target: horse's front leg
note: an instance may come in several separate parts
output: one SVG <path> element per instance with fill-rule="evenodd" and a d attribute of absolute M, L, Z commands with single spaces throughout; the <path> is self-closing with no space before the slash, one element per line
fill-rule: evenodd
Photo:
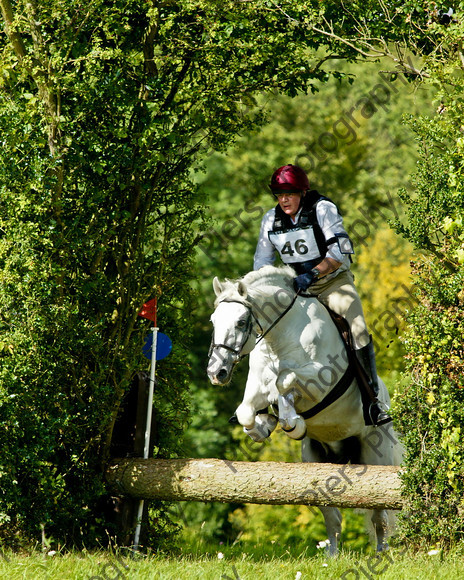
<path fill-rule="evenodd" d="M 304 419 L 296 412 L 294 404 L 294 397 L 293 392 L 289 392 L 283 395 L 279 394 L 278 399 L 279 417 L 279 421 L 283 429 L 289 437 L 296 440 L 300 440 L 304 438 L 306 434 L 306 425 Z"/>
<path fill-rule="evenodd" d="M 273 415 L 263 412 L 272 403 L 276 402 L 277 396 L 275 385 L 275 376 L 270 367 L 266 358 L 266 354 L 262 345 L 250 353 L 250 366 L 243 400 L 236 411 L 236 416 L 238 421 L 244 428 L 244 432 L 250 436 L 254 441 L 259 442 L 270 436 L 277 424 L 277 418 Z"/>
<path fill-rule="evenodd" d="M 281 424 L 283 429 L 288 431 L 294 428 L 299 417 L 295 409 L 294 402 L 294 396 L 293 392 L 289 392 L 283 395 L 279 393 L 278 398 L 279 420 Z"/>
<path fill-rule="evenodd" d="M 257 414 L 256 410 L 248 408 L 246 404 L 242 403 L 237 409 L 236 413 L 239 423 L 243 425 L 243 430 L 254 442 L 260 442 L 269 437 L 276 427 L 278 420 L 274 415 L 266 413 L 261 413 Z M 242 422 L 244 416 L 251 417 L 253 412 L 253 419 L 248 422 L 249 427 L 247 427 L 245 423 Z"/>
<path fill-rule="evenodd" d="M 279 416 L 279 421 L 283 429 L 290 438 L 297 440 L 301 440 L 306 434 L 306 425 L 304 419 L 295 411 L 295 386 L 298 382 L 298 378 L 295 372 L 288 370 L 284 370 L 279 373 L 276 384 L 279 392 L 278 398 Z"/>
<path fill-rule="evenodd" d="M 244 399 L 235 412 L 238 421 L 243 427 L 244 432 L 255 442 L 260 442 L 269 437 L 276 427 L 278 420 L 274 415 L 263 412 L 257 413 L 261 410 L 267 408 L 267 404 L 256 405 L 255 401 Z"/>

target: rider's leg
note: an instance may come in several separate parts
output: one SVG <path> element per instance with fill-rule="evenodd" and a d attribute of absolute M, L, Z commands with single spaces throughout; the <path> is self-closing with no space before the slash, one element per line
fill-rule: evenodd
<path fill-rule="evenodd" d="M 374 344 L 371 337 L 369 344 L 356 351 L 356 356 L 366 372 L 367 376 L 369 380 L 369 384 L 375 397 L 375 401 L 371 401 L 369 408 L 369 417 L 370 421 L 366 421 L 368 425 L 383 425 L 390 422 L 392 420 L 386 409 L 382 408 L 382 404 L 379 400 L 379 383 L 375 361 Z"/>
<path fill-rule="evenodd" d="M 352 272 L 346 271 L 341 273 L 327 283 L 320 285 L 320 289 L 317 293 L 319 300 L 348 321 L 350 327 L 357 356 L 367 374 L 372 392 L 375 400 L 369 402 L 369 413 L 365 418 L 367 424 L 380 425 L 392 421 L 386 410 L 381 408 L 382 403 L 378 400 L 379 392 L 379 383 L 376 369 L 374 347 L 366 325 L 361 302 L 353 281 Z M 319 290 L 319 283 L 315 283 L 314 288 Z"/>
<path fill-rule="evenodd" d="M 381 404 L 378 398 L 379 394 L 379 386 L 375 357 L 374 346 L 371 338 L 368 344 L 355 352 L 368 377 L 370 387 L 376 400 L 371 402 L 369 406 L 369 421 L 366 423 L 379 426 L 392 421 L 386 409 L 382 409 Z"/>

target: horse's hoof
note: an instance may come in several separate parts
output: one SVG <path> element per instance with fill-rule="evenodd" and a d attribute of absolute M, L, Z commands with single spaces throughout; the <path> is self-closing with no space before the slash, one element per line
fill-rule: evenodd
<path fill-rule="evenodd" d="M 278 420 L 274 415 L 268 414 L 260 414 L 256 416 L 254 426 L 248 430 L 245 426 L 244 428 L 244 432 L 251 437 L 253 441 L 260 442 L 269 437 L 275 428 L 277 424 Z"/>
<path fill-rule="evenodd" d="M 376 548 L 376 552 L 379 553 L 385 552 L 389 550 L 389 546 L 387 542 L 385 541 L 381 543 L 378 543 Z"/>
<path fill-rule="evenodd" d="M 303 439 L 306 435 L 307 430 L 305 422 L 302 417 L 298 416 L 296 420 L 294 428 L 287 428 L 282 425 L 283 431 L 291 438 L 295 440 L 299 440 Z"/>
<path fill-rule="evenodd" d="M 338 556 L 339 552 L 337 547 L 328 546 L 325 550 L 326 556 L 328 558 L 335 558 Z"/>

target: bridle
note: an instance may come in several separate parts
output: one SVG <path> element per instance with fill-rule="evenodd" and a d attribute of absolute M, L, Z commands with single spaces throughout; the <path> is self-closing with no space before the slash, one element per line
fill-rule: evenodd
<path fill-rule="evenodd" d="M 253 320 L 255 321 L 259 329 L 260 333 L 256 341 L 255 346 L 269 333 L 291 308 L 300 294 L 296 293 L 288 307 L 282 312 L 266 331 L 264 331 L 262 326 L 253 311 L 251 304 L 239 300 L 227 299 L 222 300 L 219 304 L 224 303 L 237 303 L 247 308 L 249 313 L 246 322 L 244 338 L 239 347 L 235 348 L 226 344 L 213 342 L 214 338 L 212 339 L 208 354 L 208 358 L 210 358 L 214 349 L 222 348 L 231 352 L 235 355 L 236 359 L 235 364 L 247 356 L 248 353 L 244 355 L 240 354 L 249 339 L 253 328 Z"/>
<path fill-rule="evenodd" d="M 251 304 L 237 300 L 229 299 L 224 299 L 218 304 L 225 303 L 238 303 L 245 307 L 248 311 L 248 316 L 245 325 L 244 336 L 240 345 L 236 348 L 226 344 L 213 342 L 214 338 L 214 333 L 208 353 L 208 358 L 210 358 L 214 349 L 222 348 L 231 352 L 235 355 L 236 359 L 235 364 L 241 360 L 246 356 L 240 354 L 250 337 L 253 326 L 253 320 L 255 321 L 262 334 L 263 330 L 261 326 L 252 309 Z"/>

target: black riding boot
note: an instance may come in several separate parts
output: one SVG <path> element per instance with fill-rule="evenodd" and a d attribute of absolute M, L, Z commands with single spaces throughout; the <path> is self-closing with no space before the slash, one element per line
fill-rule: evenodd
<path fill-rule="evenodd" d="M 378 400 L 379 390 L 378 378 L 377 374 L 374 347 L 371 337 L 369 344 L 359 350 L 355 350 L 358 359 L 366 372 L 375 401 L 371 401 L 372 397 L 368 399 L 368 416 L 365 416 L 366 424 L 379 426 L 388 423 L 392 420 L 387 411 L 381 408 L 382 403 Z"/>

